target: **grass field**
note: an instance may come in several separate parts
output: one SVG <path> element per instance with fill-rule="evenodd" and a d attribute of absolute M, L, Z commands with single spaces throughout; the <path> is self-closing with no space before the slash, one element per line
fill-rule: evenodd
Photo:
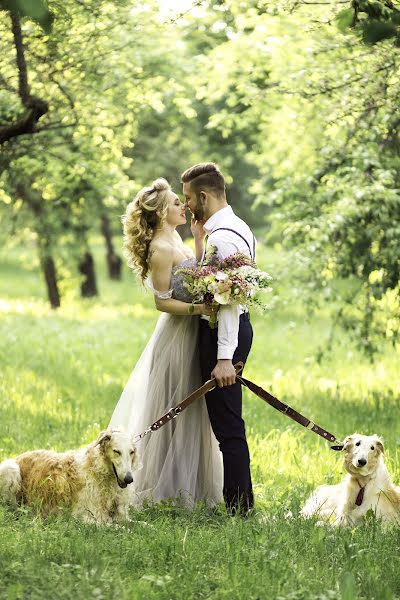
<path fill-rule="evenodd" d="M 321 483 L 338 481 L 342 475 L 341 459 L 324 441 L 273 410 L 256 397 L 245 393 L 244 404 L 257 506 L 255 514 L 245 520 L 227 517 L 223 512 L 212 515 L 200 505 L 191 513 L 166 505 L 131 513 L 132 521 L 122 527 L 94 527 L 65 518 L 44 520 L 24 508 L 16 514 L 0 509 L 0 598 L 125 599 L 148 598 L 173 599 L 202 598 L 316 600 L 388 599 L 400 597 L 399 530 L 395 527 L 385 530 L 373 519 L 357 529 L 340 531 L 318 527 L 297 517 L 298 510 L 313 487 Z M 23 268 L 17 251 L 0 252 L 0 324 L 1 400 L 0 459 L 31 449 L 41 447 L 62 450 L 87 444 L 106 426 L 116 401 L 158 318 L 150 294 L 145 294 L 126 271 L 122 283 L 106 280 L 101 247 L 96 247 L 101 298 L 84 302 L 70 297 L 56 313 L 47 307 L 40 273 L 28 264 L 30 248 Z M 400 482 L 400 420 L 398 356 L 390 349 L 372 364 L 362 357 L 342 331 L 332 352 L 319 364 L 316 357 L 330 335 L 326 309 L 307 320 L 305 307 L 290 298 L 287 282 L 279 280 L 280 253 L 263 249 L 259 263 L 276 277 L 277 306 L 266 316 L 253 316 L 255 339 L 246 375 L 341 438 L 354 431 L 382 434 L 387 446 L 386 461 L 396 482 Z"/>

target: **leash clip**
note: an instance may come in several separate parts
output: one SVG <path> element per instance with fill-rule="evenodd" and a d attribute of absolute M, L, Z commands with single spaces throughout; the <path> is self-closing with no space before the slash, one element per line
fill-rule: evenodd
<path fill-rule="evenodd" d="M 152 433 L 153 429 L 152 431 L 151 427 L 148 427 L 147 429 L 142 432 L 144 433 L 139 434 L 134 441 L 136 442 L 139 441 L 144 438 L 147 434 Z"/>
<path fill-rule="evenodd" d="M 336 439 L 334 440 L 335 444 L 330 446 L 330 449 L 336 451 L 342 451 L 344 447 L 344 443 L 337 439 Z"/>
<path fill-rule="evenodd" d="M 181 411 L 181 408 L 179 407 L 173 407 L 168 411 L 167 416 L 167 418 L 174 419 L 178 416 Z"/>

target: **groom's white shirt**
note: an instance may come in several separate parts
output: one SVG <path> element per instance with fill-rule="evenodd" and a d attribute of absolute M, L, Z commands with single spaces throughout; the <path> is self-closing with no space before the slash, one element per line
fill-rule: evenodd
<path fill-rule="evenodd" d="M 204 224 L 204 230 L 208 236 L 207 247 L 211 244 L 217 246 L 219 258 L 224 258 L 238 252 L 250 255 L 249 246 L 253 254 L 254 242 L 254 237 L 248 225 L 241 219 L 234 214 L 230 205 L 214 213 Z M 218 348 L 217 359 L 232 359 L 234 353 L 238 345 L 239 318 L 241 313 L 244 312 L 243 308 L 237 305 L 225 305 L 220 307 L 218 314 Z M 224 230 L 216 231 L 221 228 L 233 229 L 236 233 Z M 240 236 L 244 237 L 248 243 L 248 246 L 246 243 Z"/>

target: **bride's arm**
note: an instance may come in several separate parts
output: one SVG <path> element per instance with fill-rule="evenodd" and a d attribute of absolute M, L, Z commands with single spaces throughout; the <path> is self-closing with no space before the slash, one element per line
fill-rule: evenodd
<path fill-rule="evenodd" d="M 163 245 L 154 249 L 150 261 L 152 279 L 153 285 L 155 291 L 154 295 L 155 305 L 157 310 L 175 315 L 191 315 L 210 314 L 209 307 L 203 304 L 192 305 L 172 298 L 163 298 L 159 295 L 167 295 L 170 290 L 170 286 L 173 263 L 173 251 L 171 247 L 167 245 Z"/>

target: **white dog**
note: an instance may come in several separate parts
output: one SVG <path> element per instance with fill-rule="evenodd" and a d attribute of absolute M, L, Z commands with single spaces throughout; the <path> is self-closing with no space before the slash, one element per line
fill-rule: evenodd
<path fill-rule="evenodd" d="M 70 509 L 73 515 L 87 522 L 110 523 L 115 520 L 127 520 L 130 498 L 127 487 L 133 480 L 132 473 L 137 467 L 137 452 L 131 435 L 115 429 L 102 432 L 95 442 L 79 450 L 60 453 L 44 450 L 37 450 L 24 453 L 13 459 L 8 459 L 0 464 L 0 498 L 4 503 L 14 504 L 23 503 L 35 507 L 44 515 L 57 514 L 65 508 Z"/>
<path fill-rule="evenodd" d="M 354 433 L 344 440 L 344 464 L 347 474 L 342 482 L 337 485 L 324 485 L 317 488 L 307 501 L 301 512 L 301 516 L 310 517 L 315 514 L 324 521 L 337 526 L 356 525 L 370 509 L 384 522 L 400 521 L 400 488 L 394 485 L 383 460 L 384 446 L 382 440 L 377 436 L 365 436 Z"/>

